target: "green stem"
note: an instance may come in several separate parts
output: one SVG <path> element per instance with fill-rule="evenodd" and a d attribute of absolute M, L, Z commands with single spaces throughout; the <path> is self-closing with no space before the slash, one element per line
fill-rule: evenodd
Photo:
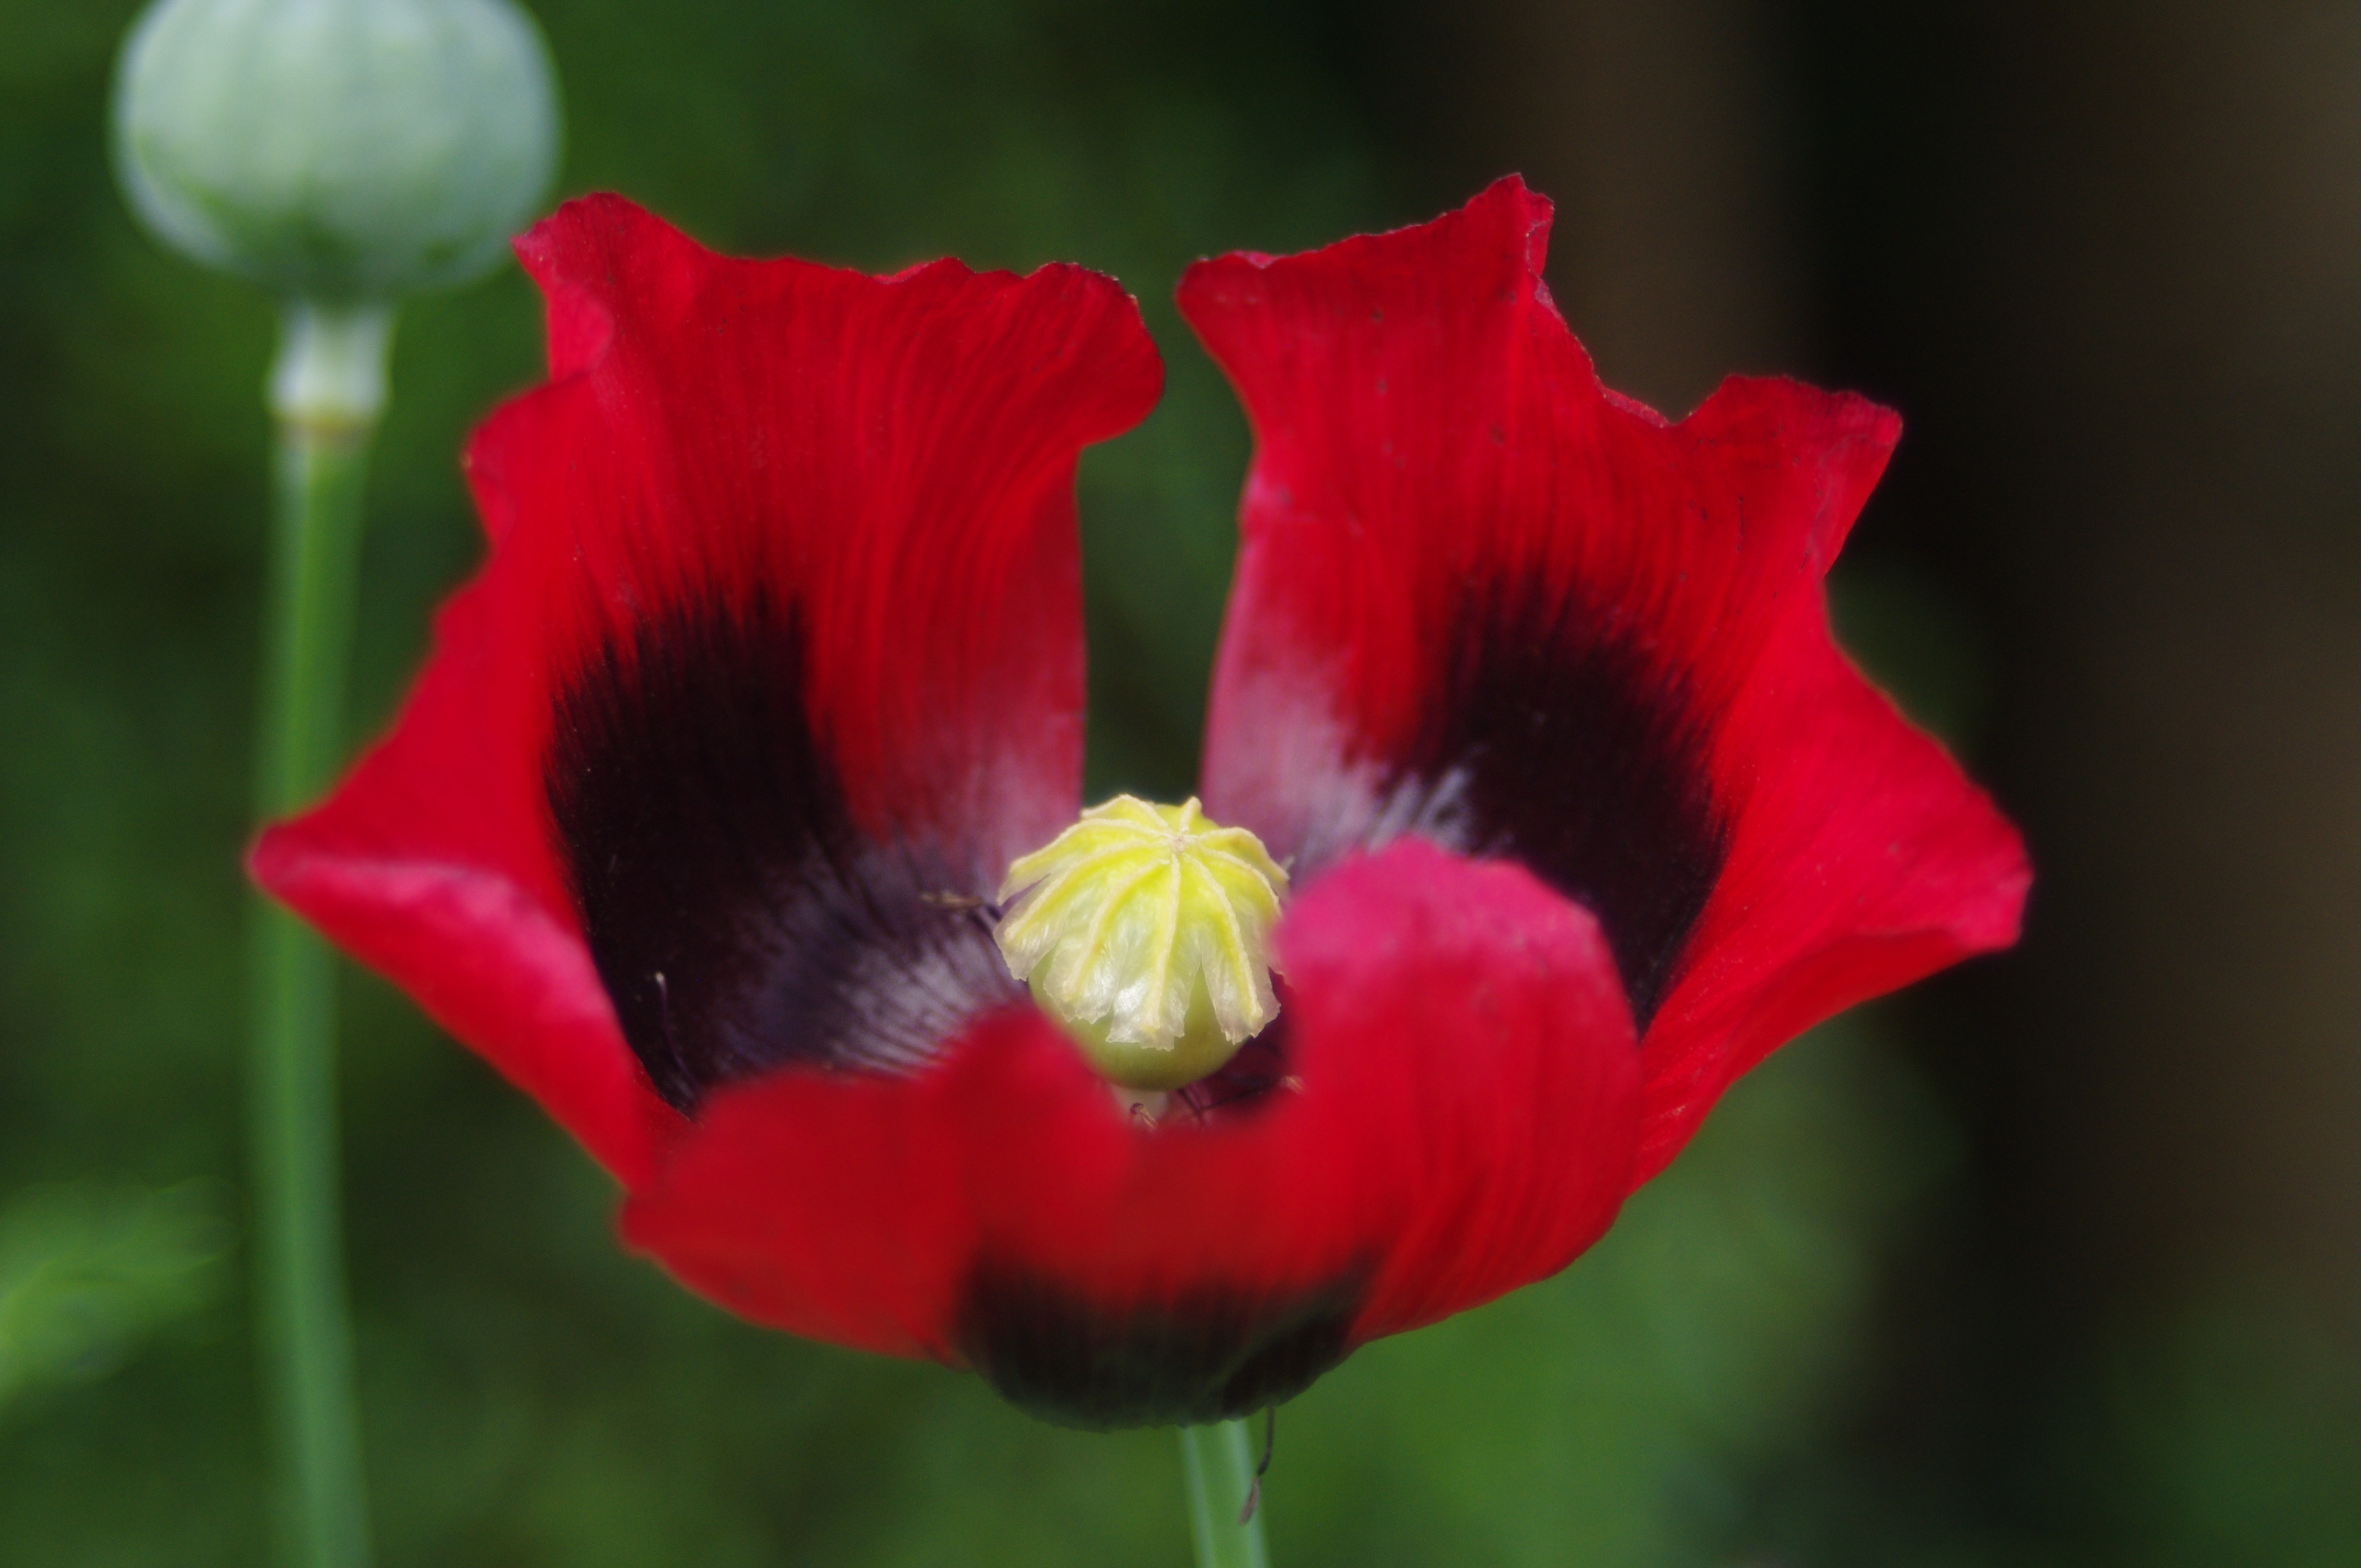
<path fill-rule="evenodd" d="M 1255 1449 L 1245 1420 L 1228 1420 L 1217 1424 L 1180 1428 L 1188 1500 L 1198 1568 L 1268 1568 L 1260 1508 L 1243 1524 L 1239 1519 L 1254 1480 Z"/>
<path fill-rule="evenodd" d="M 365 1568 L 369 1546 L 341 1254 L 335 1067 L 335 969 L 326 945 L 287 910 L 268 903 L 256 911 L 251 1120 L 259 1345 L 274 1439 L 290 1568 Z M 308 803 L 326 786 L 342 758 L 342 711 L 368 445 L 381 402 L 391 314 L 381 307 L 332 312 L 299 304 L 290 308 L 270 394 L 278 422 L 275 517 L 267 612 L 268 645 L 258 758 L 258 807 L 266 821 Z"/>

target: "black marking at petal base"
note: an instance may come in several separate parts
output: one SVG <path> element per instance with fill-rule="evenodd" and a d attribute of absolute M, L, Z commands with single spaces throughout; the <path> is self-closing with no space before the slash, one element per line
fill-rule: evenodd
<path fill-rule="evenodd" d="M 1647 651 L 1626 614 L 1602 610 L 1532 575 L 1475 586 L 1463 600 L 1441 686 L 1418 740 L 1400 763 L 1391 788 L 1432 792 L 1431 817 L 1448 825 L 1447 837 L 1465 852 L 1512 858 L 1594 914 L 1615 957 L 1636 1023 L 1644 1031 L 1717 882 L 1728 851 L 1729 829 L 1712 793 L 1706 760 L 1706 723 L 1678 675 Z"/>
<path fill-rule="evenodd" d="M 543 771 L 551 819 L 596 964 L 629 1042 L 662 1096 L 686 1113 L 714 1087 L 789 1061 L 850 1068 L 914 1068 L 971 1015 L 1019 996 L 980 916 L 942 894 L 988 896 L 991 872 L 926 850 L 872 843 L 854 826 L 840 775 L 815 732 L 804 702 L 806 656 L 799 620 L 791 609 L 762 594 L 694 598 L 654 611 L 620 641 L 601 646 L 565 685 Z"/>
<path fill-rule="evenodd" d="M 1201 1424 L 1240 1417 L 1292 1398 L 1348 1354 L 1347 1331 L 1360 1303 L 1366 1275 L 1359 1267 L 1310 1289 L 1265 1297 L 1224 1289 L 1200 1290 L 1172 1300 L 1122 1309 L 1107 1308 L 1032 1271 L 985 1261 L 972 1275 L 954 1321 L 954 1344 L 1000 1395 L 1039 1418 L 1062 1425 L 1097 1431 L 1164 1424 Z"/>

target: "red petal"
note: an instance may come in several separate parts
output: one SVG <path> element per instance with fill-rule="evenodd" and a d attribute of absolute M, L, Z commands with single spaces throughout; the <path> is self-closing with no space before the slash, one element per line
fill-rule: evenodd
<path fill-rule="evenodd" d="M 1832 650 L 1819 583 L 1899 433 L 1885 410 L 1782 381 L 1733 381 L 1678 424 L 1604 389 L 1540 283 L 1549 206 L 1511 178 L 1440 221 L 1285 259 L 1235 256 L 1197 265 L 1180 285 L 1181 310 L 1239 389 L 1258 437 L 1242 513 L 1243 547 L 1209 722 L 1205 793 L 1210 812 L 1256 829 L 1312 875 L 1334 854 L 1404 831 L 1422 832 L 1468 852 L 1515 858 L 1598 914 L 1645 1029 L 1652 1124 L 1645 1171 L 1668 1159 L 1733 1073 L 1827 1012 L 2012 938 L 2026 876 L 2015 836 L 1940 752 L 1905 725 Z"/>
<path fill-rule="evenodd" d="M 548 846 L 535 738 L 547 724 L 532 663 L 520 652 L 532 629 L 503 620 L 496 572 L 489 570 L 450 599 L 437 619 L 434 651 L 391 736 L 370 751 L 325 804 L 262 835 L 249 860 L 254 879 L 357 959 L 401 984 L 441 1026 L 478 1051 L 535 1100 L 626 1185 L 642 1179 L 679 1118 L 656 1097 L 618 1029 Z"/>
<path fill-rule="evenodd" d="M 1511 863 L 1467 863 L 1411 839 L 1337 868 L 1297 899 L 1278 931 L 1279 960 L 1296 1001 L 1288 1046 L 1309 1105 L 1283 1180 L 1306 1189 L 1324 1172 L 1365 1248 L 1383 1247 L 1355 1340 L 1419 1327 L 1558 1271 L 1606 1232 L 1626 1191 L 1641 1080 L 1629 1013 L 1599 927 L 1587 914 Z M 1297 1222 L 1308 1232 L 1328 1221 L 1309 1202 Z M 1211 1253 L 1222 1233 L 1208 1226 L 1202 1243 Z"/>
<path fill-rule="evenodd" d="M 1620 987 L 1592 921 L 1513 865 L 1473 865 L 1411 841 L 1338 869 L 1291 906 L 1278 937 L 1290 988 L 1284 1047 L 1301 1091 L 1279 1089 L 1255 1112 L 1202 1124 L 1129 1125 L 1068 1043 L 1029 1009 L 980 1025 L 941 1068 L 913 1080 L 782 1072 L 717 1096 L 657 1179 L 630 1202 L 625 1231 L 694 1287 L 752 1318 L 844 1343 L 974 1363 L 1014 1398 L 1086 1425 L 1202 1418 L 1287 1396 L 1356 1343 L 1433 1321 L 1558 1270 L 1605 1231 L 1627 1190 L 1636 1137 L 1640 1073 Z M 1338 1303 L 1326 1360 L 1289 1365 L 1289 1381 L 1233 1385 L 1264 1303 Z M 1016 1365 L 1034 1323 L 990 1318 L 978 1289 L 1015 1277 L 1060 1313 L 1079 1302 L 1110 1353 L 1093 1360 L 1065 1334 L 1045 1353 L 1071 1362 Z M 1149 1336 L 1126 1324 L 1142 1318 L 1166 1325 Z"/>
<path fill-rule="evenodd" d="M 1083 682 L 1072 476 L 1080 447 L 1129 429 L 1155 404 L 1162 368 L 1131 300 L 1108 280 L 1073 266 L 1047 266 L 1025 280 L 939 261 L 884 280 L 788 258 L 753 262 L 718 258 L 618 197 L 573 202 L 519 242 L 520 256 L 549 296 L 554 383 L 496 413 L 469 454 L 482 486 L 518 508 L 544 565 L 561 655 L 645 618 L 653 607 L 772 587 L 791 592 L 810 623 L 806 698 L 862 826 L 874 837 L 990 834 L 1008 844 L 1004 863 L 1065 827 L 1078 792 Z"/>
<path fill-rule="evenodd" d="M 1639 1176 L 1643 1180 L 1670 1162 L 1730 1082 L 1786 1040 L 1836 1013 L 1974 955 L 2014 944 L 2031 875 L 2018 835 L 1937 743 L 1906 724 L 1830 643 L 1816 595 L 1811 615 L 1792 615 L 1720 733 L 1717 770 L 1750 782 L 1720 879 L 1692 938 L 1682 971 L 1645 1036 L 1649 1105 Z"/>
<path fill-rule="evenodd" d="M 1008 860 L 1063 827 L 1078 800 L 1082 674 L 1071 480 L 1080 446 L 1135 423 L 1155 400 L 1161 370 L 1131 301 L 1105 279 L 1066 267 L 1019 279 L 939 263 L 884 280 L 795 261 L 724 260 L 618 198 L 574 202 L 518 244 L 549 301 L 553 382 L 503 407 L 477 435 L 468 466 L 494 554 L 441 616 L 436 652 L 394 729 L 325 806 L 266 835 L 253 859 L 257 878 L 419 1000 L 534 1095 L 627 1181 L 639 1179 L 675 1119 L 651 1092 L 594 970 L 576 895 L 604 872 L 553 848 L 554 746 L 581 727 L 585 688 L 662 664 L 653 708 L 675 691 L 774 719 L 812 755 L 792 757 L 867 842 L 913 850 L 906 876 L 996 877 Z M 690 874 L 715 871 L 714 839 L 787 807 L 762 797 L 782 760 L 759 724 L 656 737 L 628 784 L 687 791 L 674 800 L 629 799 L 609 814 L 657 829 L 701 829 L 647 920 L 702 939 L 748 883 L 767 894 L 776 865 L 722 865 L 738 881 L 703 899 Z M 753 661 L 715 673 L 690 667 L 712 644 Z M 664 842 L 621 844 L 643 865 L 667 861 Z"/>

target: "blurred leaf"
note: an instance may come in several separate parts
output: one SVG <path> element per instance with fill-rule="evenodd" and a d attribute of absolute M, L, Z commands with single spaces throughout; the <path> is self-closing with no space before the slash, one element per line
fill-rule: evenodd
<path fill-rule="evenodd" d="M 94 1380 L 113 1371 L 156 1332 L 214 1301 L 223 1290 L 232 1233 L 224 1190 L 210 1182 L 192 1182 L 161 1190 L 92 1185 L 38 1188 L 18 1194 L 0 1210 L 0 1408 L 20 1392 L 46 1384 Z"/>

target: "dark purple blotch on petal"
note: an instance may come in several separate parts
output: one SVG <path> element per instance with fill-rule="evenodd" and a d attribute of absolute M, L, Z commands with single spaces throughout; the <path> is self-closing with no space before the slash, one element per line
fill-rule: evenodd
<path fill-rule="evenodd" d="M 996 870 L 925 845 L 873 843 L 855 825 L 839 773 L 815 733 L 804 702 L 806 655 L 798 617 L 765 590 L 739 588 L 735 598 L 693 594 L 661 608 L 597 650 L 565 685 L 543 770 L 550 817 L 595 963 L 631 1046 L 665 1101 L 688 1113 L 707 1091 L 787 1063 L 902 1070 L 922 1065 L 974 1014 L 1020 997 L 974 905 L 991 893 Z"/>
<path fill-rule="evenodd" d="M 1595 915 L 1615 957 L 1635 1019 L 1643 1030 L 1676 970 L 1684 944 L 1710 896 L 1727 854 L 1730 829 L 1708 784 L 1706 718 L 1674 672 L 1643 650 L 1646 630 L 1623 611 L 1602 608 L 1534 573 L 1472 586 L 1461 598 L 1425 723 L 1395 763 L 1389 792 L 1423 791 L 1423 815 L 1436 835 L 1465 853 L 1515 860 Z"/>
<path fill-rule="evenodd" d="M 1065 1426 L 1101 1431 L 1149 1425 L 1202 1424 L 1245 1416 L 1293 1397 L 1350 1354 L 1349 1330 L 1361 1304 L 1368 1271 L 1358 1266 L 1310 1288 L 1259 1296 L 1239 1289 L 1203 1288 L 1167 1301 L 1113 1309 L 1028 1269 L 986 1259 L 972 1274 L 955 1317 L 953 1343 L 972 1366 L 1005 1398 L 1039 1418 Z"/>

